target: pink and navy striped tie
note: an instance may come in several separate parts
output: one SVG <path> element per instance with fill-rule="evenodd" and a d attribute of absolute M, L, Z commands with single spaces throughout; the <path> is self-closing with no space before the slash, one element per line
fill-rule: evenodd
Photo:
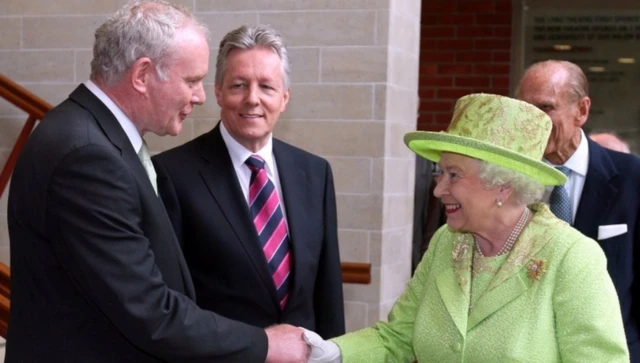
<path fill-rule="evenodd" d="M 253 154 L 244 162 L 252 172 L 249 189 L 249 206 L 265 257 L 275 285 L 278 299 L 281 309 L 284 309 L 288 299 L 291 264 L 291 256 L 287 228 L 275 185 L 269 178 L 265 169 L 265 162 L 260 156 Z"/>

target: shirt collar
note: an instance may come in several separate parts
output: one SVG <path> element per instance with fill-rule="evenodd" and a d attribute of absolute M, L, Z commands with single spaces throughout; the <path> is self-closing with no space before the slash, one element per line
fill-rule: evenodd
<path fill-rule="evenodd" d="M 142 138 L 133 123 L 124 113 L 95 83 L 88 79 L 84 84 L 112 113 L 114 115 L 126 134 L 134 149 L 138 153 L 142 146 Z"/>
<path fill-rule="evenodd" d="M 582 176 L 586 176 L 588 165 L 589 156 L 588 143 L 585 133 L 582 129 L 580 129 L 581 135 L 581 140 L 577 149 L 572 155 L 563 165 L 568 168 L 573 172 L 578 174 Z"/>
<path fill-rule="evenodd" d="M 233 138 L 224 125 L 224 123 L 220 120 L 220 131 L 227 148 L 233 164 L 235 168 L 241 167 L 251 155 L 256 154 L 260 156 L 265 162 L 267 173 L 272 176 L 274 168 L 274 163 L 272 149 L 273 149 L 272 136 L 270 133 L 266 145 L 255 153 L 246 148 Z"/>

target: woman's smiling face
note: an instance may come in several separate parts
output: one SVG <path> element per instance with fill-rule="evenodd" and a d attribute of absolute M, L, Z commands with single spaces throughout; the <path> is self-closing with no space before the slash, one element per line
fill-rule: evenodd
<path fill-rule="evenodd" d="M 479 177 L 480 167 L 480 161 L 472 158 L 457 154 L 444 152 L 439 163 L 442 174 L 436 177 L 437 184 L 433 194 L 440 199 L 445 207 L 448 226 L 456 230 L 477 234 L 482 234 L 494 225 L 494 215 L 498 188 L 488 189 L 484 181 Z"/>

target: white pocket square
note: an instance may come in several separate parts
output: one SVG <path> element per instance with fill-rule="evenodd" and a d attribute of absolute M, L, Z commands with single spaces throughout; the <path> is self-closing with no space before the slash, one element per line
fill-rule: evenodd
<path fill-rule="evenodd" d="M 628 231 L 627 224 L 617 224 L 613 225 L 603 225 L 598 227 L 598 240 L 602 240 L 624 234 Z"/>

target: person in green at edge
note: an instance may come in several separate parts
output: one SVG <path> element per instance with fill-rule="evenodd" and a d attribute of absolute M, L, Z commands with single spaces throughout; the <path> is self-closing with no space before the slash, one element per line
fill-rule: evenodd
<path fill-rule="evenodd" d="M 312 347 L 310 363 L 392 362 L 546 362 L 628 362 L 629 358 L 616 291 L 606 269 L 606 260 L 601 248 L 593 241 L 554 216 L 546 205 L 539 203 L 546 185 L 562 185 L 566 180 L 564 174 L 540 161 L 552 127 L 549 117 L 533 105 L 498 95 L 472 94 L 458 100 L 451 123 L 446 132 L 412 132 L 405 135 L 405 143 L 417 154 L 439 164 L 442 171 L 434 192 L 446 207 L 447 224 L 437 231 L 407 288 L 392 308 L 388 320 L 326 342 L 308 330 L 304 335 Z"/>

